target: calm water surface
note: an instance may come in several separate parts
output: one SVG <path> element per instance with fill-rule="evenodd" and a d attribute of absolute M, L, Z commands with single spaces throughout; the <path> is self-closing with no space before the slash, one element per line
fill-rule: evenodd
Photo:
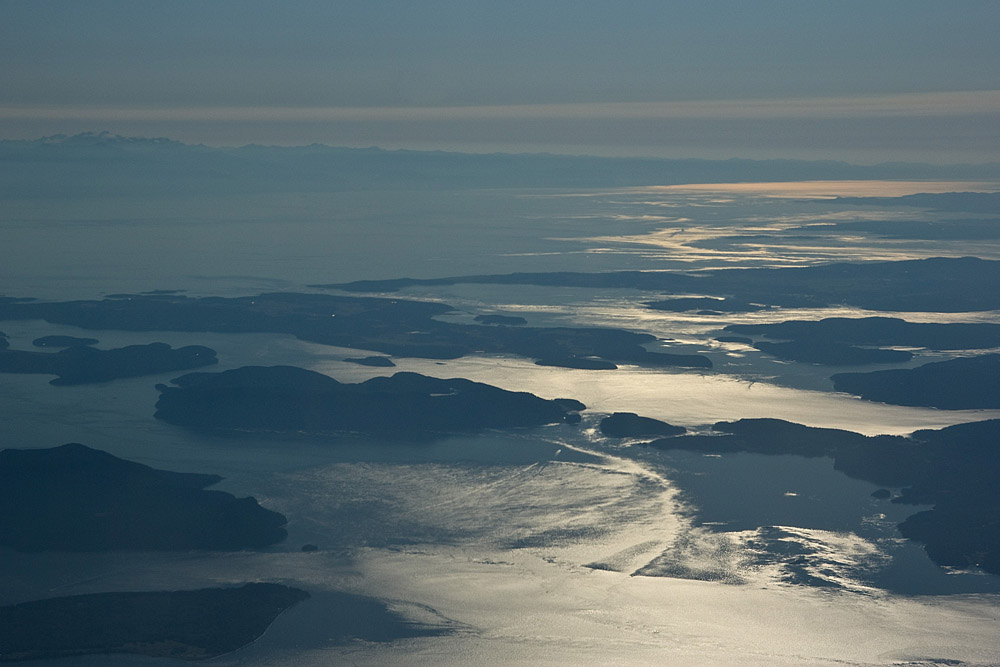
<path fill-rule="evenodd" d="M 591 408 L 582 425 L 450 437 L 419 445 L 346 437 L 230 438 L 187 432 L 152 419 L 156 384 L 176 373 L 77 387 L 52 387 L 45 376 L 0 375 L 0 437 L 5 446 L 45 447 L 76 441 L 157 467 L 223 474 L 219 489 L 250 496 L 289 516 L 289 541 L 258 553 L 112 554 L 20 554 L 0 550 L 0 603 L 97 591 L 198 587 L 254 580 L 286 581 L 315 592 L 314 598 L 282 616 L 258 643 L 210 662 L 224 665 L 435 664 L 727 664 L 738 654 L 744 664 L 925 664 L 946 659 L 988 665 L 1000 652 L 995 625 L 998 577 L 944 572 L 895 533 L 894 524 L 915 510 L 870 498 L 875 487 L 834 472 L 828 459 L 658 452 L 599 436 L 595 427 L 602 413 L 629 410 L 700 430 L 717 421 L 764 416 L 867 433 L 899 433 L 1000 416 L 996 411 L 943 411 L 872 404 L 829 392 L 828 369 L 780 365 L 743 347 L 711 341 L 721 327 L 738 319 L 649 312 L 640 305 L 650 296 L 639 292 L 458 285 L 403 293 L 456 305 L 458 320 L 483 312 L 516 312 L 538 326 L 581 325 L 617 326 L 656 334 L 673 350 L 709 354 L 717 369 L 711 372 L 666 372 L 627 367 L 609 373 L 543 368 L 521 359 L 481 356 L 448 361 L 398 360 L 398 368 L 443 377 L 465 377 L 548 397 L 577 397 Z M 929 211 L 849 206 L 811 197 L 878 192 L 897 194 L 952 189 L 955 184 L 840 184 L 802 186 L 667 188 L 575 192 L 358 193 L 261 198 L 11 204 L 0 226 L 0 280 L 7 295 L 63 299 L 160 288 L 230 296 L 347 280 L 555 270 L 586 271 L 792 265 L 835 259 L 919 257 L 972 252 L 964 243 L 888 242 L 856 237 L 806 246 L 782 242 L 781 231 L 809 222 L 933 217 Z M 359 351 L 319 346 L 276 335 L 99 332 L 102 348 L 154 341 L 207 345 L 219 351 L 219 370 L 250 364 L 293 364 L 353 382 L 389 372 L 342 362 Z M 324 590 L 377 596 L 410 618 L 454 632 L 444 637 L 339 647 L 329 637 L 334 601 Z M 2 322 L 14 348 L 27 349 L 36 336 L 80 330 L 38 322 Z M 81 665 L 155 664 L 144 659 L 99 657 L 69 661 Z M 954 321 L 997 321 L 991 313 L 948 315 Z M 796 314 L 807 317 L 876 314 L 830 310 Z M 1000 257 L 996 243 L 976 246 L 978 256 Z M 734 244 L 725 238 L 753 233 L 754 243 Z M 788 319 L 789 311 L 738 317 Z M 321 546 L 316 554 L 298 552 L 306 542 Z"/>

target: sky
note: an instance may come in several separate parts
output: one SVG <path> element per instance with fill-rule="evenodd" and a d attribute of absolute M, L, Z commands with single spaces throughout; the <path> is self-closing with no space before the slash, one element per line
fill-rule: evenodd
<path fill-rule="evenodd" d="M 839 159 L 863 163 L 904 160 L 938 163 L 996 161 L 1000 153 L 1000 3 L 995 0 L 850 0 L 546 1 L 261 1 L 0 0 L 0 138 L 33 138 L 58 133 L 105 130 L 131 136 L 161 136 L 210 145 L 326 143 L 332 145 L 479 151 L 584 153 L 602 155 Z"/>

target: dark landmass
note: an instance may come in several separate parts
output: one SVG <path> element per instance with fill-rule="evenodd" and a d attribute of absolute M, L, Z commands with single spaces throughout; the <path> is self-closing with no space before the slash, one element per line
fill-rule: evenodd
<path fill-rule="evenodd" d="M 673 312 L 685 312 L 706 309 L 714 314 L 729 313 L 754 312 L 768 308 L 766 306 L 733 299 L 720 299 L 705 297 L 680 297 L 645 303 L 644 305 L 650 309 Z"/>
<path fill-rule="evenodd" d="M 3 350 L 9 347 L 9 343 L 6 333 L 0 332 L 0 350 Z"/>
<path fill-rule="evenodd" d="M 813 234 L 812 238 L 847 234 L 854 235 L 861 234 L 890 239 L 954 241 L 959 240 L 994 240 L 1000 238 L 1000 219 L 960 219 L 958 220 L 868 220 L 818 224 L 797 228 L 788 231 L 807 231 Z"/>
<path fill-rule="evenodd" d="M 17 661 L 71 657 L 98 654 L 132 654 L 188 660 L 201 660 L 231 652 L 256 640 L 282 612 L 310 596 L 305 591 L 273 583 L 248 583 L 238 588 L 220 588 L 166 592 L 114 592 L 45 599 L 0 608 L 0 661 Z"/>
<path fill-rule="evenodd" d="M 197 368 L 217 363 L 215 350 L 201 346 L 187 346 L 175 349 L 164 343 L 153 343 L 146 345 L 135 345 L 107 350 L 102 350 L 83 345 L 75 345 L 53 353 L 35 352 L 5 349 L 0 352 L 0 372 L 17 373 L 51 374 L 59 376 L 50 382 L 54 385 L 72 385 L 103 382 L 124 378 Z"/>
<path fill-rule="evenodd" d="M 630 363 L 648 366 L 712 367 L 709 358 L 699 355 L 677 355 L 648 351 L 644 346 L 656 342 L 655 336 L 616 329 L 559 327 L 553 328 L 490 326 L 457 324 L 437 320 L 433 317 L 453 310 L 444 304 L 396 299 L 351 297 L 311 294 L 280 293 L 238 298 L 188 298 L 180 295 L 128 296 L 118 299 L 45 303 L 0 303 L 0 319 L 38 319 L 90 329 L 117 329 L 135 331 L 188 331 L 286 333 L 311 342 L 376 351 L 393 356 L 450 359 L 476 353 L 513 354 L 535 359 L 596 358 L 613 363 Z"/>
<path fill-rule="evenodd" d="M 396 365 L 390 358 L 381 356 L 367 356 L 369 357 L 357 358 L 344 358 L 343 361 L 371 367 L 395 367 Z"/>
<path fill-rule="evenodd" d="M 324 622 L 328 633 L 328 641 L 335 645 L 347 645 L 358 641 L 371 642 L 388 642 L 401 639 L 443 636 L 454 632 L 456 624 L 445 621 L 439 624 L 428 624 L 409 620 L 399 613 L 391 610 L 387 604 L 378 599 L 338 592 L 316 592 L 313 597 L 317 604 L 322 605 Z"/>
<path fill-rule="evenodd" d="M 888 489 L 881 488 L 876 490 L 870 495 L 874 498 L 885 500 L 890 499 L 893 493 Z"/>
<path fill-rule="evenodd" d="M 781 359 L 815 364 L 840 366 L 845 365 L 861 365 L 905 362 L 911 360 L 914 354 L 908 351 L 864 348 L 833 342 L 806 340 L 798 340 L 789 342 L 757 342 L 752 345 L 763 352 Z"/>
<path fill-rule="evenodd" d="M 909 485 L 894 502 L 913 504 L 933 504 L 933 509 L 912 515 L 899 525 L 900 531 L 905 537 L 923 542 L 930 557 L 938 564 L 961 568 L 976 566 L 994 574 L 1000 574 L 1000 488 L 996 483 L 1000 470 L 1000 419 L 991 421 L 962 424 L 937 431 L 924 430 L 913 433 L 911 439 L 922 444 L 925 450 Z"/>
<path fill-rule="evenodd" d="M 473 319 L 482 324 L 493 325 L 522 326 L 527 324 L 527 320 L 519 316 L 511 316 L 496 314 L 490 314 L 488 315 L 478 315 Z"/>
<path fill-rule="evenodd" d="M 0 544 L 21 551 L 89 551 L 130 550 L 171 551 L 197 549 L 232 550 L 263 547 L 285 539 L 285 516 L 263 508 L 251 497 L 239 499 L 228 493 L 203 489 L 221 480 L 219 476 L 161 471 L 75 443 L 49 449 L 0 451 Z"/>
<path fill-rule="evenodd" d="M 157 386 L 161 393 L 155 416 L 165 421 L 190 428 L 203 429 L 275 432 L 314 432 L 356 431 L 419 438 L 438 432 L 466 431 L 493 428 L 525 427 L 564 422 L 568 414 L 586 408 L 582 403 L 568 399 L 546 400 L 525 392 L 512 392 L 463 379 L 437 379 L 413 373 L 399 372 L 390 377 L 379 377 L 357 384 L 343 384 L 322 374 L 294 367 L 248 367 L 217 373 L 192 373 L 173 380 L 177 387 Z"/>
<path fill-rule="evenodd" d="M 611 362 L 605 360 L 592 358 L 568 357 L 555 359 L 549 358 L 537 360 L 535 364 L 541 366 L 548 366 L 584 370 L 615 370 L 619 367 Z"/>
<path fill-rule="evenodd" d="M 279 192 L 320 192 L 381 189 L 444 189 L 520 187 L 615 187 L 689 183 L 730 183 L 749 179 L 760 182 L 844 179 L 991 179 L 1000 177 L 1000 165 L 939 165 L 917 164 L 853 165 L 837 161 L 620 158 L 542 154 L 468 154 L 447 152 L 331 147 L 317 144 L 293 147 L 249 145 L 234 149 L 185 144 L 165 138 L 120 137 L 106 133 L 85 133 L 72 136 L 58 135 L 31 141 L 15 140 L 0 141 L 0 196 L 17 199 L 87 197 L 124 194 L 135 196 L 211 194 L 216 195 Z"/>
<path fill-rule="evenodd" d="M 629 437 L 672 436 L 681 435 L 687 431 L 684 427 L 675 426 L 659 420 L 640 416 L 634 413 L 614 413 L 601 421 L 599 427 L 602 434 L 613 437 Z"/>
<path fill-rule="evenodd" d="M 732 343 L 737 343 L 749 345 L 752 345 L 753 341 L 751 338 L 746 337 L 742 336 L 737 336 L 724 335 L 715 337 L 715 340 L 719 342 Z"/>
<path fill-rule="evenodd" d="M 794 235 L 783 232 L 779 234 L 738 234 L 713 237 L 690 241 L 684 244 L 687 247 L 712 250 L 731 250 L 735 247 L 746 246 L 740 250 L 756 249 L 763 247 L 783 245 L 800 245 L 816 242 L 816 237 L 811 235 Z"/>
<path fill-rule="evenodd" d="M 945 409 L 985 409 L 1000 408 L 1000 353 L 930 363 L 911 369 L 898 369 L 860 373 L 844 373 L 832 375 L 835 390 L 854 394 L 868 400 L 900 405 L 930 407 Z"/>
<path fill-rule="evenodd" d="M 972 258 L 938 258 L 889 262 L 837 263 L 807 267 L 710 270 L 695 274 L 661 271 L 623 271 L 599 273 L 556 272 L 479 275 L 430 279 L 410 279 L 374 280 L 319 286 L 359 292 L 390 292 L 417 285 L 508 284 L 600 288 L 627 288 L 669 293 L 688 293 L 705 294 L 769 306 L 794 307 L 821 307 L 847 304 L 866 309 L 903 312 L 962 312 L 1000 309 L 1000 290 L 981 289 L 985 285 L 1000 284 L 1000 261 Z"/>
<path fill-rule="evenodd" d="M 905 537 L 922 542 L 929 556 L 939 565 L 963 568 L 979 567 L 992 574 L 1000 574 L 1000 486 L 995 482 L 1000 476 L 1000 419 L 959 425 L 939 430 L 921 430 L 909 436 L 867 436 L 842 430 L 814 428 L 772 419 L 751 419 L 734 422 L 721 422 L 712 427 L 720 435 L 688 435 L 657 440 L 649 443 L 650 447 L 664 450 L 679 449 L 708 453 L 750 452 L 764 454 L 789 454 L 810 457 L 828 456 L 834 459 L 834 467 L 851 477 L 890 487 L 904 487 L 892 503 L 933 505 L 933 509 L 912 515 L 898 526 Z"/>
<path fill-rule="evenodd" d="M 1000 193 L 959 192 L 949 193 L 921 193 L 896 197 L 838 197 L 833 200 L 838 203 L 883 206 L 911 206 L 930 209 L 938 211 L 961 212 L 994 213 L 1000 212 Z"/>
<path fill-rule="evenodd" d="M 32 344 L 38 347 L 45 347 L 62 348 L 71 347 L 79 345 L 87 346 L 97 344 L 99 340 L 92 338 L 78 337 L 62 335 L 50 335 L 35 339 Z"/>
<path fill-rule="evenodd" d="M 872 439 L 860 434 L 847 431 L 811 427 L 776 419 L 744 419 L 734 422 L 718 422 L 713 427 L 714 435 L 688 435 L 649 442 L 648 446 L 657 449 L 678 449 L 717 454 L 744 452 L 779 455 L 789 454 L 807 457 L 833 456 L 838 450 L 850 447 L 858 447 Z"/>
<path fill-rule="evenodd" d="M 586 406 L 578 400 L 569 398 L 557 398 L 551 400 L 562 407 L 566 411 L 571 414 L 568 416 L 573 417 L 572 413 L 578 413 L 578 412 L 586 409 Z"/>
<path fill-rule="evenodd" d="M 984 323 L 915 323 L 896 318 L 876 317 L 861 318 L 828 318 L 817 321 L 807 321 L 795 320 L 772 324 L 738 324 L 725 327 L 726 331 L 742 334 L 760 334 L 771 338 L 824 343 L 839 343 L 851 345 L 921 347 L 936 350 L 988 349 L 1000 346 L 1000 324 Z"/>

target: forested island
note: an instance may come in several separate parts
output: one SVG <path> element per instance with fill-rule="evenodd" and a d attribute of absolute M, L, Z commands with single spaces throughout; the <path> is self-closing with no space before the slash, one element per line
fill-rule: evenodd
<path fill-rule="evenodd" d="M 778 340 L 752 342 L 748 339 L 741 340 L 770 355 L 789 360 L 828 365 L 857 365 L 907 362 L 915 355 L 909 350 L 883 349 L 889 347 L 926 348 L 932 350 L 963 350 L 1000 348 L 1000 325 L 989 323 L 914 323 L 897 318 L 879 317 L 851 318 L 835 317 L 814 321 L 796 320 L 767 324 L 737 324 L 726 326 L 723 331 L 741 335 L 752 334 L 761 335 Z M 846 380 L 841 390 L 862 393 L 848 388 Z M 926 403 L 903 403 L 913 405 L 944 406 Z M 729 335 L 728 340 L 740 340 Z"/>
<path fill-rule="evenodd" d="M 91 347 L 87 344 L 68 343 L 64 336 L 55 341 L 48 337 L 36 340 L 35 344 L 41 347 L 64 347 L 55 353 L 0 349 L 0 372 L 15 373 L 49 374 L 58 376 L 50 382 L 54 385 L 73 385 L 105 382 L 117 379 L 198 368 L 217 363 L 216 352 L 208 347 L 191 345 L 175 349 L 164 343 L 154 343 L 103 350 Z"/>
<path fill-rule="evenodd" d="M 382 356 L 368 356 L 366 357 L 354 357 L 344 358 L 343 361 L 369 367 L 395 367 L 396 364 L 388 357 Z"/>
<path fill-rule="evenodd" d="M 930 407 L 945 409 L 987 409 L 1000 408 L 1000 354 L 989 354 L 930 363 L 911 369 L 895 369 L 862 373 L 839 373 L 831 377 L 836 390 L 855 394 L 865 399 L 900 405 Z"/>
<path fill-rule="evenodd" d="M 751 303 L 747 301 L 728 298 L 694 297 L 674 297 L 674 298 L 644 303 L 646 307 L 655 310 L 674 312 L 686 312 L 693 311 L 719 313 L 735 313 L 754 312 L 766 309 L 764 305 Z"/>
<path fill-rule="evenodd" d="M 994 574 L 1000 574 L 1000 489 L 995 482 L 1000 476 L 1000 419 L 958 425 L 939 430 L 920 430 L 909 436 L 867 436 L 843 430 L 815 428 L 773 419 L 745 419 L 734 422 L 720 422 L 714 425 L 715 435 L 686 435 L 664 438 L 647 443 L 649 447 L 664 450 L 678 449 L 715 454 L 745 452 L 833 458 L 836 469 L 850 476 L 882 486 L 902 488 L 892 502 L 917 505 L 933 505 L 933 509 L 916 513 L 901 523 L 899 529 L 903 536 L 923 543 L 929 556 L 939 565 L 963 568 L 977 567 Z"/>
<path fill-rule="evenodd" d="M 65 348 L 80 345 L 93 345 L 99 343 L 98 339 L 86 337 L 80 337 L 64 335 L 50 335 L 43 336 L 33 340 L 32 344 L 37 347 L 42 347 Z"/>
<path fill-rule="evenodd" d="M 180 551 L 193 549 L 232 550 L 263 547 L 286 539 L 285 516 L 260 506 L 253 497 L 236 498 L 232 494 L 204 489 L 222 479 L 215 475 L 162 471 L 74 443 L 53 448 L 29 450 L 7 449 L 0 451 L 0 545 L 23 551 L 68 551 L 72 552 L 122 550 Z"/>
<path fill-rule="evenodd" d="M 1000 284 L 1000 261 L 968 257 L 957 258 L 935 257 L 926 259 L 883 262 L 835 263 L 803 267 L 728 269 L 712 269 L 695 274 L 669 271 L 615 271 L 600 273 L 565 272 L 476 275 L 426 279 L 367 280 L 318 286 L 358 292 L 388 292 L 421 285 L 490 284 L 637 289 L 678 295 L 699 294 L 758 306 L 821 307 L 846 304 L 865 309 L 899 312 L 962 312 L 1000 309 L 1000 291 L 981 289 L 983 285 Z"/>
<path fill-rule="evenodd" d="M 606 436 L 623 438 L 648 437 L 659 436 L 663 437 L 681 435 L 687 431 L 684 427 L 676 426 L 656 419 L 640 416 L 635 413 L 617 412 L 602 419 L 599 425 L 600 432 Z"/>
<path fill-rule="evenodd" d="M 440 379 L 402 371 L 390 377 L 377 377 L 358 384 L 341 383 L 325 375 L 304 369 L 286 366 L 246 367 L 218 373 L 192 373 L 172 380 L 175 386 L 157 385 L 160 395 L 155 415 L 158 419 L 190 428 L 228 431 L 313 432 L 353 431 L 390 434 L 406 438 L 423 438 L 435 433 L 532 426 L 579 420 L 578 411 L 586 407 L 573 399 L 546 400 L 526 392 L 511 392 L 489 385 L 462 379 Z"/>
<path fill-rule="evenodd" d="M 483 314 L 475 316 L 474 320 L 482 324 L 513 326 L 522 326 L 527 324 L 527 320 L 523 317 L 498 314 Z"/>
<path fill-rule="evenodd" d="M 757 349 L 765 353 L 781 359 L 815 364 L 836 366 L 881 364 L 906 362 L 913 358 L 913 353 L 909 351 L 859 347 L 842 343 L 807 340 L 798 340 L 783 342 L 759 341 L 751 344 Z"/>
<path fill-rule="evenodd" d="M 128 654 L 189 660 L 203 660 L 233 651 L 252 642 L 262 634 L 280 613 L 310 596 L 305 591 L 274 583 L 248 583 L 236 588 L 215 588 L 181 591 L 133 592 L 112 592 L 53 598 L 0 607 L 0 661 L 7 662 L 71 657 L 98 654 Z"/>
<path fill-rule="evenodd" d="M 793 320 L 771 324 L 738 324 L 726 326 L 725 331 L 737 334 L 758 334 L 769 338 L 826 344 L 921 347 L 936 350 L 986 349 L 1000 347 L 1000 324 L 986 323 L 914 323 L 897 318 L 879 317 L 851 318 L 835 317 L 815 321 Z"/>
<path fill-rule="evenodd" d="M 449 359 L 480 353 L 513 354 L 537 360 L 601 359 L 608 364 L 626 363 L 658 367 L 711 368 L 711 361 L 703 355 L 650 351 L 646 347 L 658 341 L 653 335 L 609 328 L 500 326 L 493 324 L 458 324 L 434 318 L 454 310 L 445 304 L 389 298 L 372 298 L 315 294 L 278 293 L 236 298 L 207 297 L 195 299 L 173 294 L 123 295 L 96 301 L 44 302 L 16 299 L 0 300 L 0 320 L 38 319 L 90 329 L 113 329 L 133 331 L 206 331 L 226 333 L 286 333 L 310 342 L 375 351 L 392 356 Z"/>

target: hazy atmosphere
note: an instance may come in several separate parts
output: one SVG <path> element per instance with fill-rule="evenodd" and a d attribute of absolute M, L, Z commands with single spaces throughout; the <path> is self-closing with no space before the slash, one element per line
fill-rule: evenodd
<path fill-rule="evenodd" d="M 509 2 L 0 2 L 0 659 L 51 667 L 170 667 L 195 661 L 222 667 L 545 665 L 991 667 L 1000 663 L 1000 2 Z"/>
<path fill-rule="evenodd" d="M 430 2 L 172 2 L 168 3 L 3 1 L 0 28 L 0 132 L 12 139 L 101 129 L 124 135 L 158 136 L 211 145 L 327 143 L 333 145 L 488 152 L 532 152 L 673 157 L 838 159 L 865 163 L 885 161 L 980 162 L 993 160 L 1000 145 L 1000 83 L 997 78 L 999 7 L 990 0 L 943 3 L 932 0 L 812 2 L 548 2 L 542 3 Z"/>

